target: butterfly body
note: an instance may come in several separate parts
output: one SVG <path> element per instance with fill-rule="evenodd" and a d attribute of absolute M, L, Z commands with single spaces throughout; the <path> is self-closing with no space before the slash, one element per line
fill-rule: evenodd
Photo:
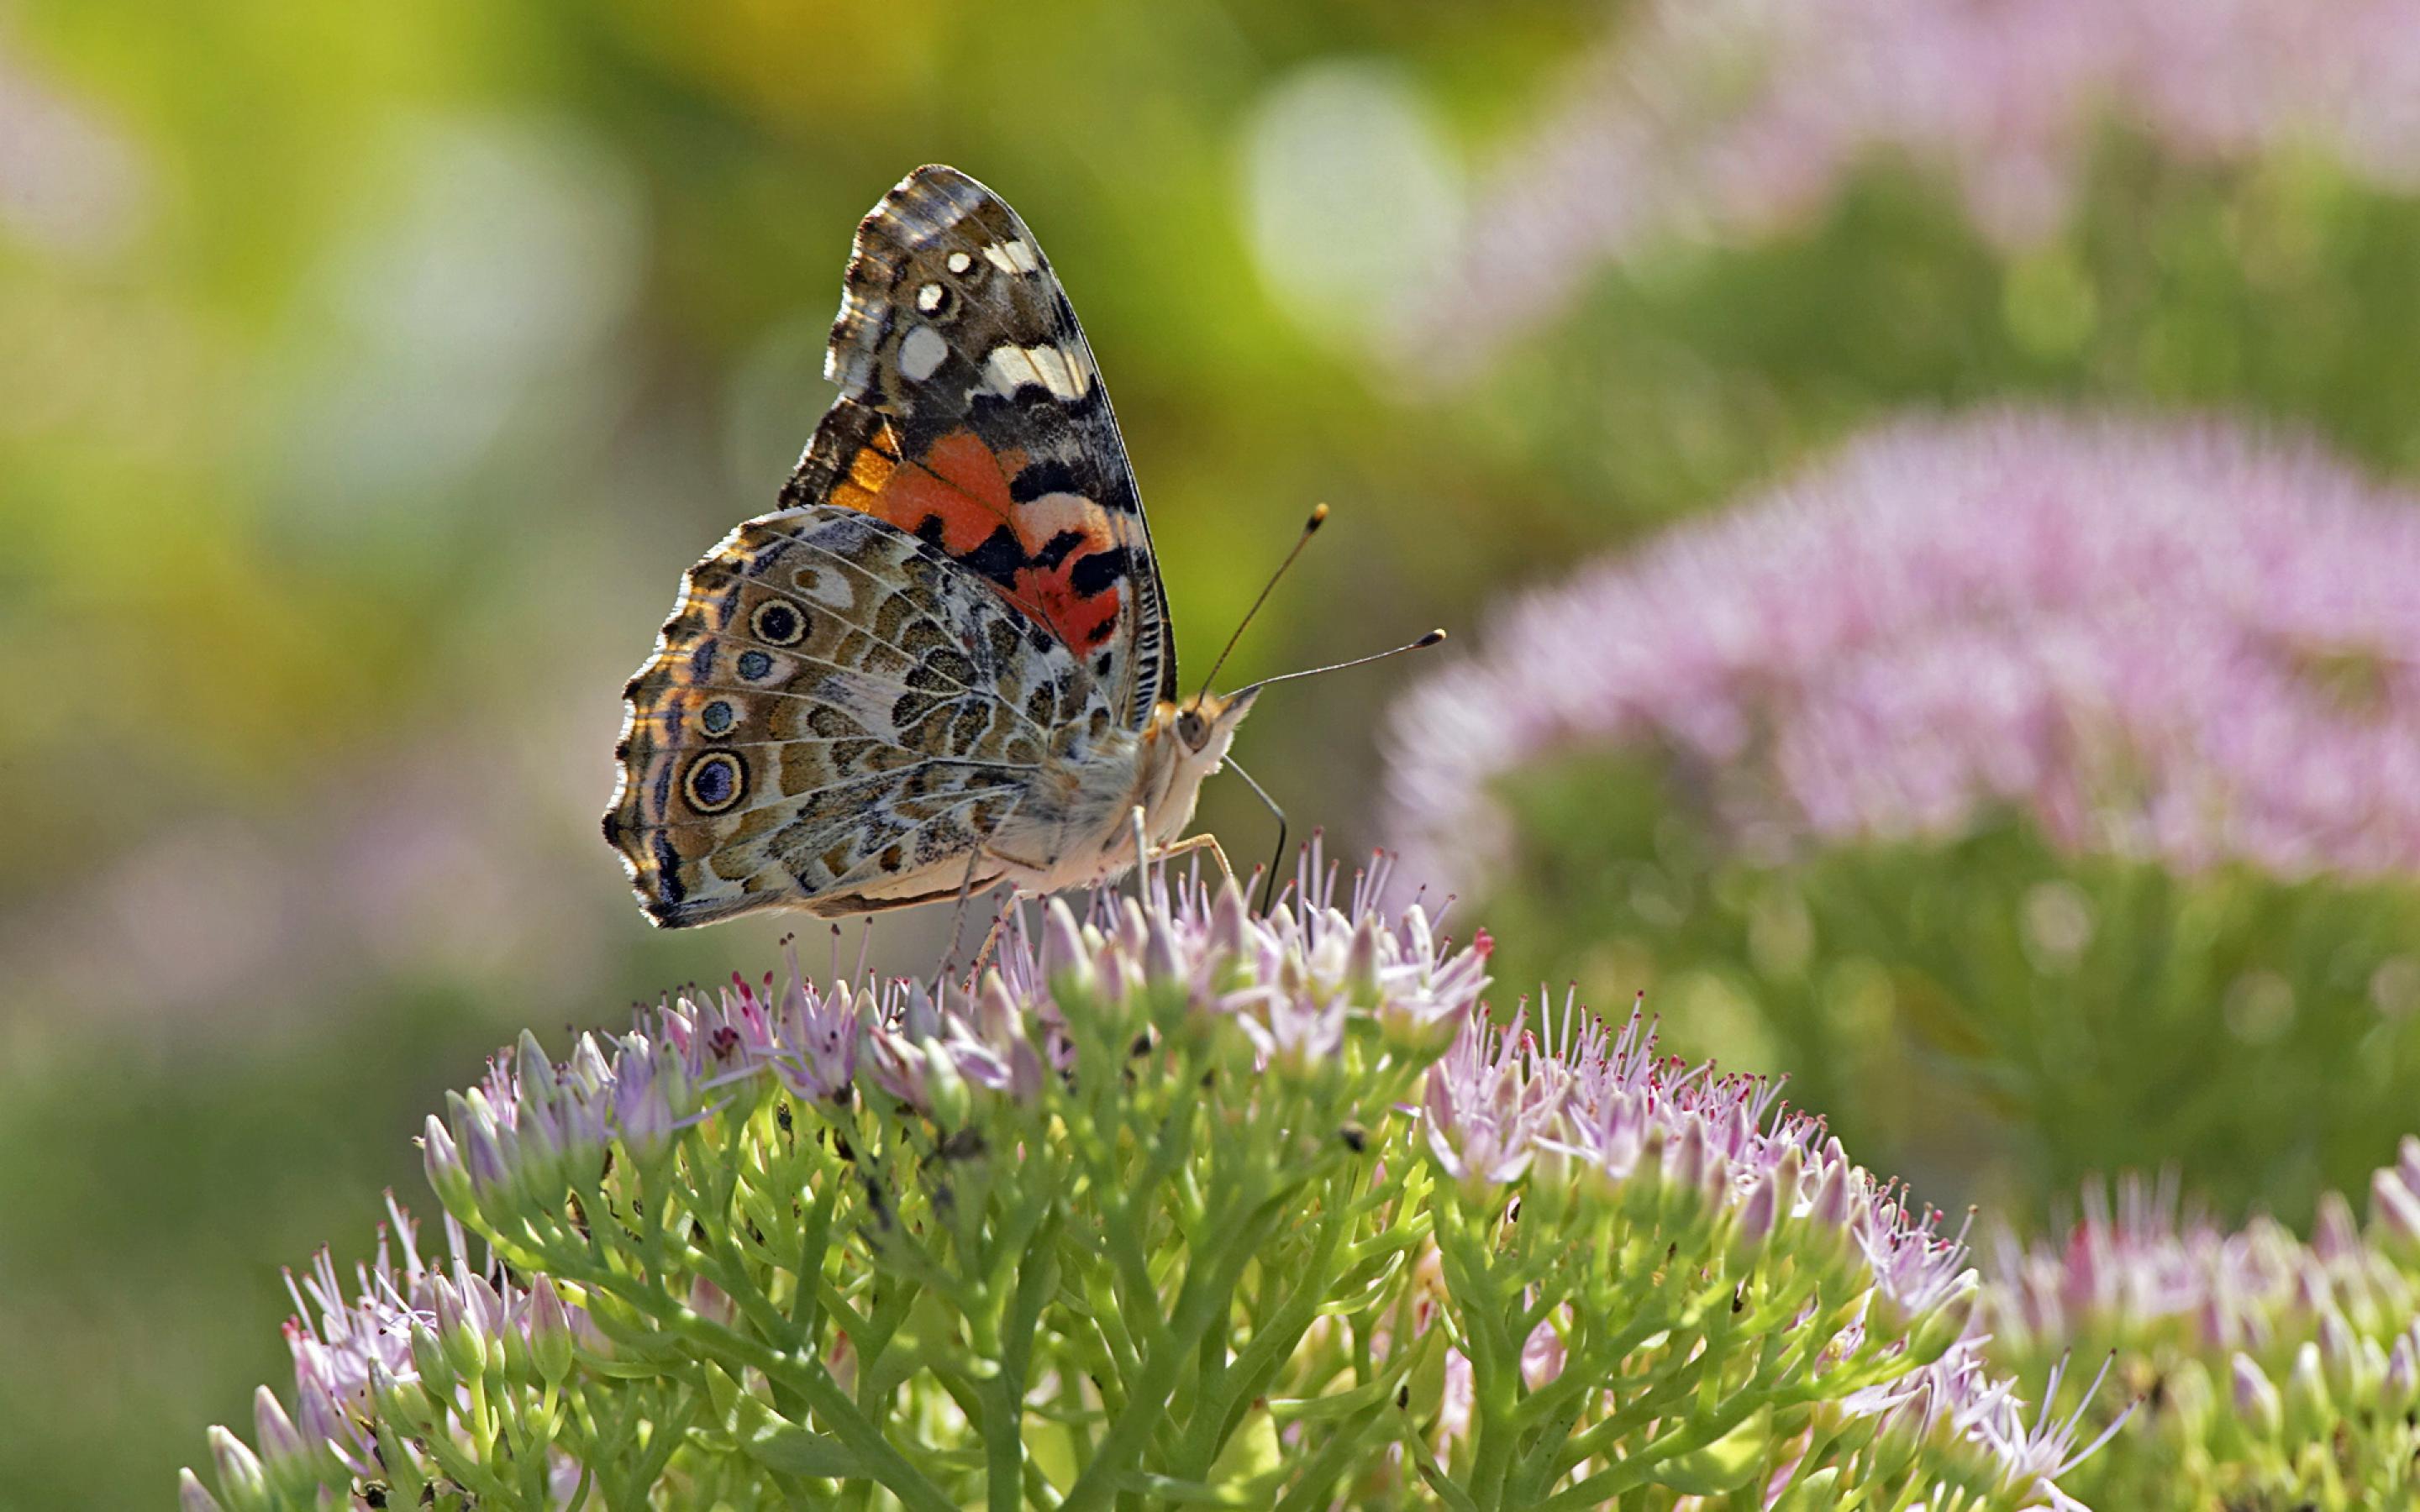
<path fill-rule="evenodd" d="M 740 525 L 690 570 L 651 656 L 626 687 L 620 781 L 604 824 L 650 919 L 673 927 L 775 906 L 832 918 L 958 897 L 1005 883 L 1032 895 L 1107 881 L 1137 864 L 1134 810 L 1155 856 L 1179 841 L 1253 695 L 1176 701 L 1174 655 L 1147 523 L 1099 374 L 1065 295 L 1028 229 L 995 194 L 954 169 L 927 166 L 905 178 L 860 225 L 826 365 L 841 390 L 772 513 Z"/>
<path fill-rule="evenodd" d="M 1008 864 L 1006 875 L 1023 892 L 1036 895 L 1112 881 L 1136 864 L 1134 812 L 1140 810 L 1143 841 L 1155 856 L 1174 845 L 1191 821 L 1202 781 L 1218 768 L 1250 699 L 1245 694 L 1233 701 L 1201 700 L 1184 706 L 1163 702 L 1155 708 L 1152 724 L 1137 736 L 1115 732 L 1102 747 L 1047 770 L 986 851 Z M 1191 746 L 1178 731 L 1189 713 L 1201 724 L 1202 745 Z"/>

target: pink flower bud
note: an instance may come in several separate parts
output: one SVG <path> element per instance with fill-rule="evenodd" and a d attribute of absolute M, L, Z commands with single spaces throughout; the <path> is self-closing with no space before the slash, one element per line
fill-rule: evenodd
<path fill-rule="evenodd" d="M 2232 1399 L 2237 1416 L 2262 1437 L 2274 1440 L 2280 1431 L 2283 1419 L 2283 1405 L 2281 1396 L 2257 1363 L 2245 1354 L 2239 1352 L 2232 1357 Z"/>
<path fill-rule="evenodd" d="M 184 1468 L 179 1470 L 178 1484 L 178 1512 L 224 1512 L 221 1504 L 205 1489 L 190 1468 Z"/>

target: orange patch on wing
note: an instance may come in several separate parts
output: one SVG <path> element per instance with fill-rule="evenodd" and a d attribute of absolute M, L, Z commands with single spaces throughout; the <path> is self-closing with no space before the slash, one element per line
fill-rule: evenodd
<path fill-rule="evenodd" d="M 1026 464 L 1024 453 L 995 454 L 971 429 L 960 428 L 943 435 L 921 457 L 897 465 L 869 447 L 851 459 L 848 480 L 833 490 L 829 502 L 862 510 L 935 543 L 953 558 L 968 558 L 988 548 L 1004 526 L 1027 563 L 1046 554 L 1056 538 L 1072 531 L 1079 544 L 1057 553 L 1055 565 L 1016 565 L 1001 594 L 1014 607 L 1078 652 L 1089 652 L 1109 637 L 1124 600 L 1123 586 L 1116 583 L 1088 596 L 1078 592 L 1073 579 L 1079 563 L 1116 547 L 1106 512 L 1095 507 L 1078 513 L 1015 503 L 1008 480 Z"/>
<path fill-rule="evenodd" d="M 1112 586 L 1088 597 L 1078 594 L 1070 580 L 1076 563 L 1096 544 L 1089 538 L 1086 546 L 1072 553 L 1057 568 L 1026 568 L 1018 571 L 1016 595 L 1038 607 L 1042 617 L 1067 645 L 1078 652 L 1090 652 L 1107 638 L 1117 618 L 1124 594 L 1122 586 Z"/>
<path fill-rule="evenodd" d="M 1008 481 L 998 456 L 970 430 L 962 428 L 944 435 L 912 467 L 897 470 L 882 490 L 879 515 L 910 532 L 919 532 L 928 520 L 939 520 L 940 548 L 954 557 L 973 552 L 1005 524 L 1024 546 L 1023 532 L 1017 531 Z"/>

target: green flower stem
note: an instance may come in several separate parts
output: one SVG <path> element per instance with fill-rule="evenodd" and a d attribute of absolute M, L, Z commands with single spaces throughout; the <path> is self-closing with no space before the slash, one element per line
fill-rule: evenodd
<path fill-rule="evenodd" d="M 1062 1278 L 1051 1322 L 1059 1337 L 1074 1353 L 1082 1370 L 1098 1386 L 1106 1411 L 1113 1416 L 1126 1402 L 1126 1386 L 1139 1368 L 1139 1358 L 1124 1337 L 1122 1321 L 1117 1318 L 1106 1278 L 1096 1269 L 1085 1274 L 1080 1285 L 1063 1277 L 1071 1248 L 1063 1236 L 1061 1246 Z M 1109 1331 L 1119 1330 L 1115 1343 Z M 1078 1258 L 1090 1257 L 1077 1251 Z"/>
<path fill-rule="evenodd" d="M 913 1287 L 882 1284 L 885 1278 L 868 1281 L 874 1288 L 872 1304 L 861 1319 L 863 1335 L 851 1334 L 858 1363 L 857 1410 L 871 1420 L 888 1413 L 890 1400 L 880 1385 L 889 1359 L 891 1347 L 918 1299 Z"/>
<path fill-rule="evenodd" d="M 1639 1486 L 1655 1484 L 1652 1478 L 1658 1468 L 1670 1460 L 1717 1442 L 1767 1405 L 1764 1393 L 1742 1389 L 1724 1398 L 1712 1412 L 1701 1417 L 1692 1416 L 1614 1466 L 1535 1504 L 1534 1512 L 1583 1512 Z"/>
<path fill-rule="evenodd" d="M 1041 1478 L 1025 1452 L 1023 1420 L 1032 1343 L 1044 1309 L 1057 1288 L 1057 1212 L 1045 1209 L 1025 1242 L 1004 1329 L 1001 1331 L 1000 1367 L 988 1384 L 985 1428 L 987 1496 L 990 1512 L 1017 1512 L 1017 1489 L 1025 1481 Z M 1040 1190 L 1056 1191 L 1056 1187 L 1046 1182 Z"/>
<path fill-rule="evenodd" d="M 621 1504 L 635 1510 L 646 1507 L 648 1489 L 655 1485 L 705 1402 L 701 1393 L 680 1393 L 670 1410 L 647 1413 L 644 1420 L 652 1426 L 644 1456 L 634 1468 L 627 1502 Z"/>
<path fill-rule="evenodd" d="M 814 1355 L 783 1350 L 701 1317 L 663 1288 L 661 1265 L 649 1266 L 649 1285 L 631 1288 L 613 1267 L 596 1267 L 586 1257 L 566 1255 L 555 1260 L 559 1273 L 613 1296 L 653 1319 L 659 1333 L 683 1339 L 713 1358 L 753 1368 L 804 1400 L 886 1488 L 916 1512 L 955 1512 L 954 1504 L 925 1476 L 899 1454 L 874 1421 L 845 1395 Z M 641 1243 L 660 1247 L 659 1207 L 649 1204 L 651 1218 Z M 608 1327 L 608 1314 L 598 1313 L 599 1327 Z M 861 1355 L 861 1386 L 868 1384 Z M 672 1443 L 661 1445 L 669 1457 Z"/>
<path fill-rule="evenodd" d="M 1245 1211 L 1241 1222 L 1204 1226 L 1202 1235 L 1218 1237 L 1196 1249 L 1170 1322 L 1144 1358 L 1124 1410 L 1117 1414 L 1063 1504 L 1063 1512 L 1086 1512 L 1104 1504 L 1116 1488 L 1115 1483 L 1141 1454 L 1177 1381 L 1186 1358 L 1195 1351 L 1202 1335 L 1229 1317 L 1233 1294 L 1242 1273 L 1282 1216 L 1281 1196 L 1255 1198 L 1247 1196 L 1221 1207 Z"/>
<path fill-rule="evenodd" d="M 1462 1207 L 1449 1204 L 1449 1220 L 1439 1225 L 1439 1256 L 1465 1333 L 1465 1350 L 1470 1361 L 1474 1394 L 1475 1452 L 1464 1485 L 1474 1504 L 1486 1512 L 1500 1506 L 1519 1438 L 1517 1412 L 1522 1385 L 1519 1365 L 1523 1337 L 1513 1335 L 1506 1315 L 1520 1311 L 1521 1287 L 1502 1281 L 1501 1273 L 1517 1270 L 1517 1263 L 1491 1266 L 1485 1245 L 1472 1236 Z"/>
<path fill-rule="evenodd" d="M 1302 1468 L 1294 1489 L 1273 1508 L 1273 1512 L 1323 1512 L 1334 1503 L 1328 1488 L 1352 1466 L 1362 1459 L 1373 1427 L 1387 1415 L 1388 1399 L 1395 1388 L 1392 1382 L 1375 1382 L 1386 1389 L 1372 1401 L 1332 1427 L 1322 1446 Z"/>
<path fill-rule="evenodd" d="M 827 1181 L 825 1192 L 818 1194 L 811 1183 L 799 1183 L 795 1189 L 802 1217 L 800 1239 L 794 1271 L 798 1283 L 792 1303 L 795 1337 L 801 1343 L 820 1337 L 825 1314 L 830 1309 L 826 1298 L 832 1288 L 825 1277 L 825 1262 L 829 1257 L 835 1181 Z M 778 1227 L 763 1226 L 768 1233 L 779 1232 Z"/>
<path fill-rule="evenodd" d="M 886 1488 L 915 1512 L 955 1512 L 954 1504 L 894 1448 L 883 1433 L 832 1381 L 819 1361 L 783 1354 L 721 1325 L 711 1323 L 684 1308 L 659 1317 L 665 1327 L 716 1356 L 754 1367 L 796 1391 Z"/>
<path fill-rule="evenodd" d="M 1604 1454 L 1647 1424 L 1669 1416 L 1684 1398 L 1695 1390 L 1696 1377 L 1694 1363 L 1683 1357 L 1693 1337 L 1685 1323 L 1674 1323 L 1669 1331 L 1675 1335 L 1665 1350 L 1671 1364 L 1652 1368 L 1640 1381 L 1640 1392 L 1590 1428 L 1567 1441 L 1559 1473 Z M 1618 1395 L 1622 1381 L 1607 1382 L 1608 1389 Z"/>
<path fill-rule="evenodd" d="M 473 1443 L 469 1451 L 442 1432 L 430 1433 L 419 1441 L 447 1476 L 478 1498 L 510 1505 L 513 1501 L 508 1486 L 496 1475 L 489 1459 L 488 1447 L 479 1435 L 477 1422 L 482 1415 L 479 1394 L 474 1390 L 469 1415 L 457 1415 L 472 1429 Z M 434 1403 L 441 1414 L 448 1411 L 447 1403 Z M 399 1453 L 409 1454 L 398 1446 Z"/>
<path fill-rule="evenodd" d="M 1220 1374 L 1223 1379 L 1206 1382 L 1209 1394 L 1196 1406 L 1171 1462 L 1175 1473 L 1186 1478 L 1202 1478 L 1270 1381 L 1288 1359 L 1331 1289 L 1332 1268 L 1346 1227 L 1341 1220 L 1322 1224 L 1312 1255 L 1300 1270 L 1300 1282 L 1272 1315 L 1256 1328 L 1251 1342 Z M 1346 1171 L 1331 1179 L 1326 1195 L 1328 1211 L 1333 1211 L 1337 1196 L 1349 1190 L 1357 1172 Z M 1215 1333 L 1205 1335 L 1205 1343 L 1220 1342 Z"/>
<path fill-rule="evenodd" d="M 1397 1436 L 1407 1451 L 1423 1481 L 1450 1512 L 1484 1512 L 1472 1496 L 1453 1480 L 1437 1459 L 1416 1427 L 1407 1421 L 1400 1421 Z"/>

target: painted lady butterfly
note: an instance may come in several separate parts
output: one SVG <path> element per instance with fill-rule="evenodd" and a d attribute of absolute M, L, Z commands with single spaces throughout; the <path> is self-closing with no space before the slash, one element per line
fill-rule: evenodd
<path fill-rule="evenodd" d="M 1135 865 L 1139 825 L 1156 859 L 1216 841 L 1178 839 L 1261 687 L 1178 702 L 1174 651 L 1148 527 L 1110 405 L 1073 309 L 1030 230 L 999 196 L 952 167 L 923 166 L 894 187 L 859 225 L 825 369 L 842 390 L 781 496 L 781 510 L 742 524 L 691 569 L 652 656 L 626 687 L 620 780 L 604 825 L 650 920 L 676 928 L 780 906 L 832 918 L 970 895 L 1005 881 L 1028 895 L 1102 882 Z"/>

